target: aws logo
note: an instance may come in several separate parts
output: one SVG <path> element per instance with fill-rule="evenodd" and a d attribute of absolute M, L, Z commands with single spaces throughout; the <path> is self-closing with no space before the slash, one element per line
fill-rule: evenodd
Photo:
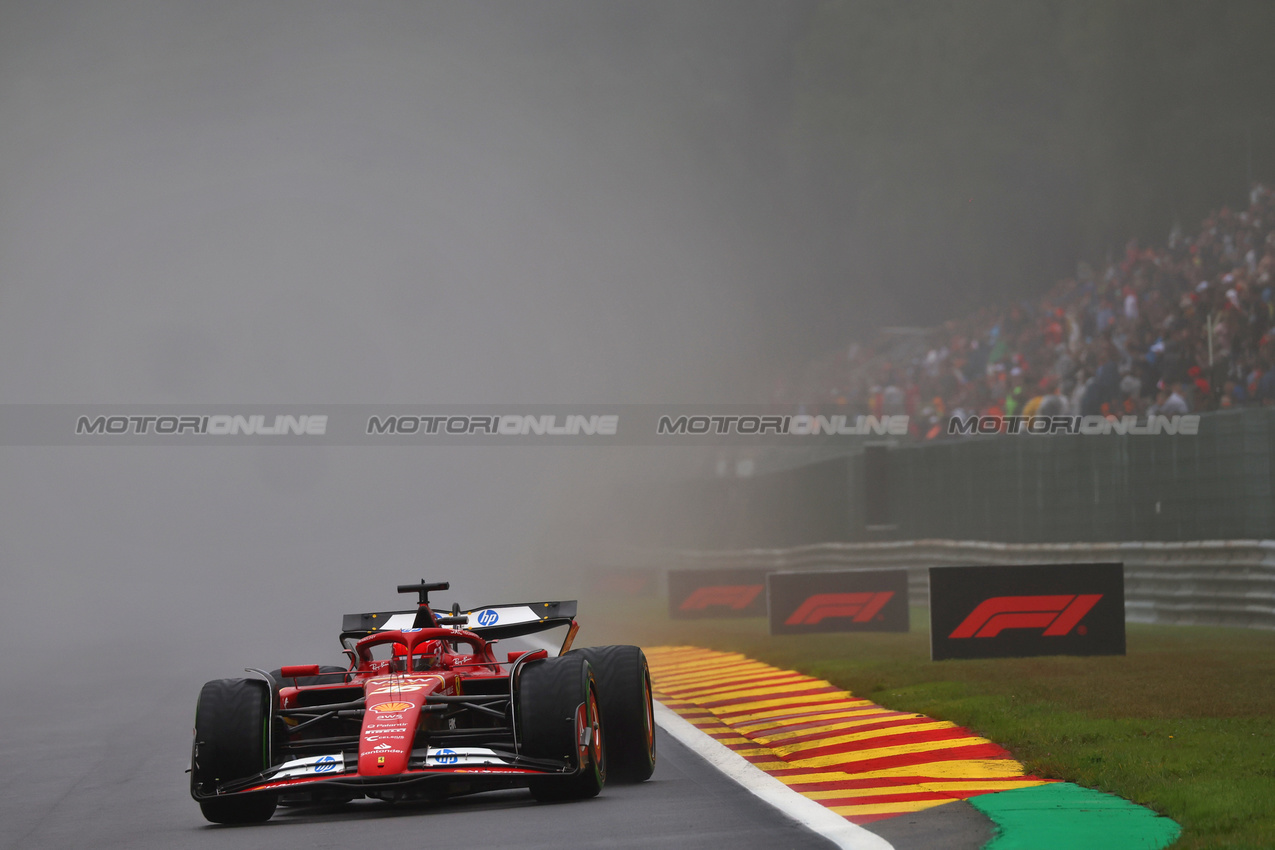
<path fill-rule="evenodd" d="M 687 611 L 703 610 L 710 607 L 727 607 L 733 610 L 742 610 L 748 607 L 764 589 L 764 584 L 742 584 L 740 585 L 712 585 L 698 588 L 684 599 L 680 605 L 678 610 Z"/>
<path fill-rule="evenodd" d="M 891 592 L 824 593 L 811 595 L 786 619 L 785 625 L 815 625 L 826 619 L 837 619 L 848 618 L 857 623 L 867 623 L 872 621 L 895 594 Z"/>
<path fill-rule="evenodd" d="M 1101 594 L 1083 594 L 1077 595 L 1003 596 L 986 599 L 977 606 L 948 637 L 953 639 L 972 638 L 995 638 L 1007 629 L 1043 629 L 1044 637 L 1060 637 L 1075 633 L 1085 635 L 1086 629 L 1080 622 L 1104 595 Z"/>

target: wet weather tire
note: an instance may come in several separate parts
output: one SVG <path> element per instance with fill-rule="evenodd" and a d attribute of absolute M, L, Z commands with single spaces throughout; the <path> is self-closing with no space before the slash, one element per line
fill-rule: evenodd
<path fill-rule="evenodd" d="M 218 784 L 251 776 L 270 766 L 267 731 L 270 715 L 271 689 L 267 682 L 247 679 L 222 679 L 208 682 L 201 691 L 197 706 L 191 775 L 191 794 L 197 798 L 213 793 Z M 233 796 L 199 800 L 204 817 L 213 823 L 232 824 L 264 822 L 272 816 L 277 804 L 277 795 L 258 794 L 249 796 Z"/>
<path fill-rule="evenodd" d="M 534 781 L 530 787 L 532 794 L 540 801 L 576 800 L 597 796 L 606 780 L 605 738 L 598 701 L 599 692 L 589 662 L 581 655 L 569 655 L 528 664 L 520 674 L 518 715 L 521 749 L 529 757 L 564 761 L 577 767 L 576 774 L 566 777 L 548 777 Z"/>
<path fill-rule="evenodd" d="M 567 655 L 579 653 L 590 662 L 597 682 L 602 720 L 607 733 L 605 740 L 608 780 L 613 782 L 634 783 L 645 781 L 653 774 L 656 761 L 656 744 L 650 674 L 644 654 L 638 646 L 615 645 L 574 650 Z"/>

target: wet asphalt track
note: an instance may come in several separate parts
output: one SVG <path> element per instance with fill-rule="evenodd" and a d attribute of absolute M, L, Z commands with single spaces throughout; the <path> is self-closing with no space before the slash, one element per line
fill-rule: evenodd
<path fill-rule="evenodd" d="M 595 800 L 569 804 L 539 805 L 524 791 L 505 791 L 460 798 L 444 804 L 395 805 L 361 800 L 326 814 L 313 809 L 281 809 L 268 824 L 246 828 L 207 825 L 188 794 L 185 776 L 197 683 L 163 678 L 129 678 L 125 681 L 52 681 L 38 692 L 4 694 L 6 721 L 0 729 L 0 848 L 180 848 L 310 848 L 463 846 L 467 848 L 557 848 L 566 846 L 612 848 L 827 848 L 831 844 L 781 816 L 664 734 L 659 739 L 659 765 L 653 779 L 638 786 L 610 786 Z M 901 850 L 978 848 L 989 837 L 986 822 L 967 804 L 958 803 L 872 825 Z"/>

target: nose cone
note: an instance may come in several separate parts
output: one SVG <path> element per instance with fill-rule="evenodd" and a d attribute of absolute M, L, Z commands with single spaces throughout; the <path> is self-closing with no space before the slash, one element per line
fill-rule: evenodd
<path fill-rule="evenodd" d="M 443 680 L 439 675 L 393 675 L 369 680 L 365 687 L 366 709 L 361 732 L 358 771 L 360 776 L 382 776 L 401 773 L 406 770 L 420 719 L 421 707 L 429 695 L 442 688 Z"/>

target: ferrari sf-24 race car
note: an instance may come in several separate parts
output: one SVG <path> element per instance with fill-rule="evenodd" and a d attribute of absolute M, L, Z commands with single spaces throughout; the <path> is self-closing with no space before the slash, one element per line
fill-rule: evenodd
<path fill-rule="evenodd" d="M 341 637 L 350 667 L 295 665 L 269 672 L 248 668 L 255 678 L 220 679 L 205 683 L 198 699 L 190 771 L 191 793 L 209 822 L 246 823 L 268 821 L 279 804 L 339 804 L 364 796 L 390 801 L 437 799 L 501 788 L 526 787 L 542 802 L 595 797 L 608 779 L 640 783 L 653 773 L 656 757 L 650 678 L 645 657 L 636 645 L 570 649 L 577 630 L 575 601 L 490 606 L 463 612 L 432 609 L 427 594 L 449 588 L 449 583 L 420 583 L 397 588 L 420 597 L 416 610 L 345 615 Z M 567 634 L 556 655 L 543 647 L 496 653 L 497 640 L 530 639 L 553 628 Z"/>

